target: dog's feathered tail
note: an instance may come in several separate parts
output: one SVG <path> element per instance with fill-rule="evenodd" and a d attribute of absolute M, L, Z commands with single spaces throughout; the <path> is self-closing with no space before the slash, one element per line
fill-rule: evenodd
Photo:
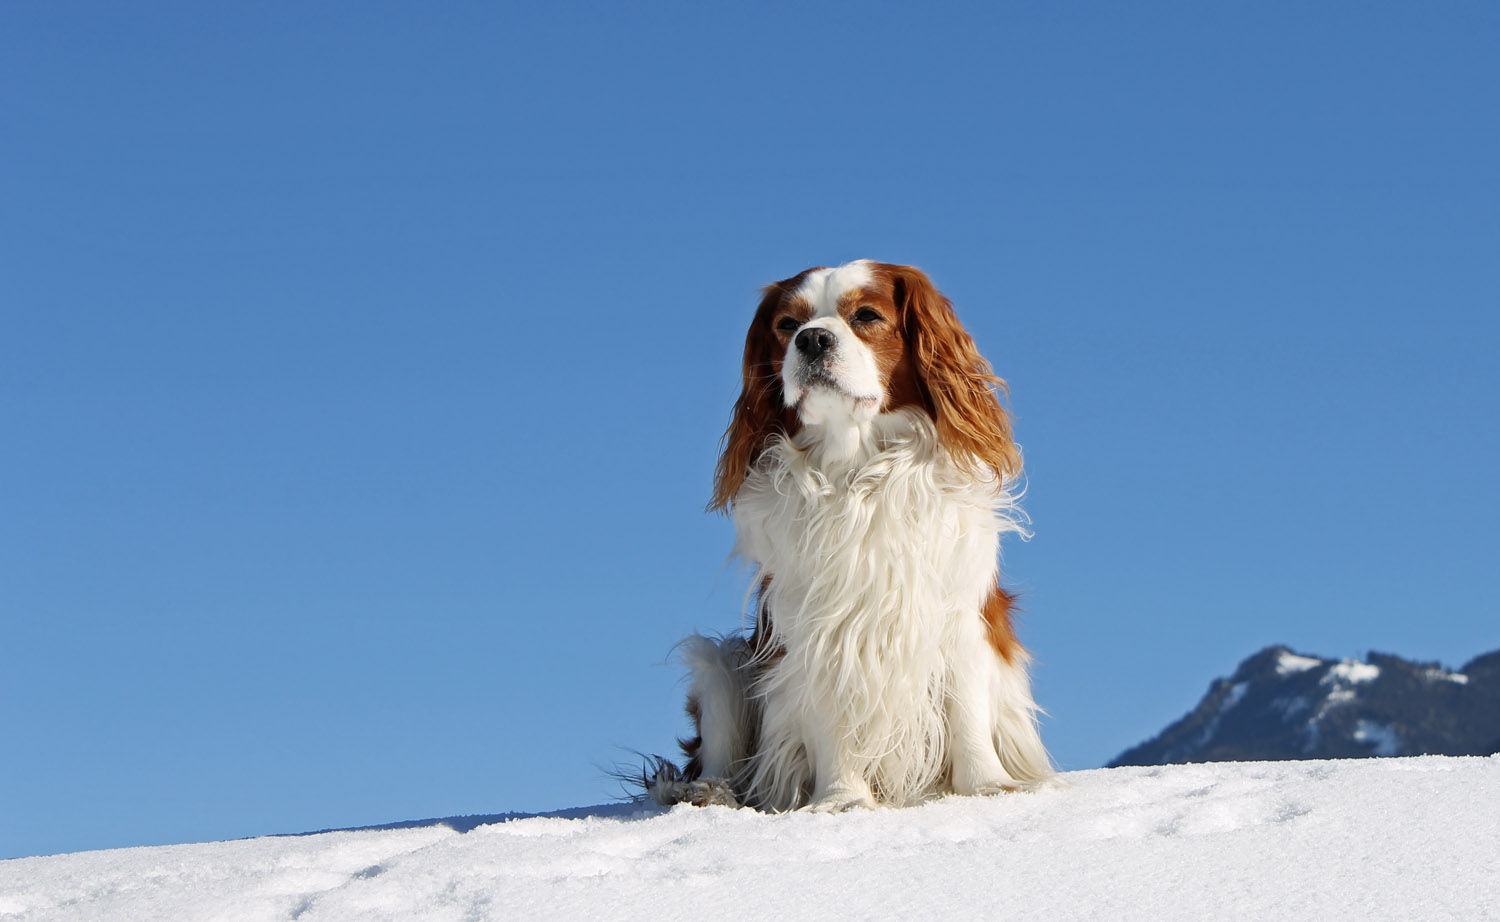
<path fill-rule="evenodd" d="M 695 738 L 679 741 L 687 760 L 682 768 L 660 756 L 649 759 L 642 773 L 641 785 L 657 804 L 691 803 L 699 806 L 714 804 L 739 807 L 742 798 L 736 791 L 735 776 L 742 771 L 753 748 L 755 729 L 754 704 L 749 682 L 751 651 L 744 637 L 731 636 L 718 639 L 694 634 L 678 645 L 678 656 L 690 671 L 690 685 L 686 709 L 694 724 Z"/>

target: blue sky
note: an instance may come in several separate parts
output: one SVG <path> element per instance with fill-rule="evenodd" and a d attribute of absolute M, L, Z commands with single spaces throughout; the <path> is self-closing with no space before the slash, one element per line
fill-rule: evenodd
<path fill-rule="evenodd" d="M 745 574 L 726 559 L 732 527 L 703 509 L 757 286 L 808 267 L 866 256 L 928 269 L 1011 387 L 1036 538 L 1005 547 L 1008 581 L 1021 591 L 1046 739 L 1063 768 L 1094 768 L 1184 713 L 1214 678 L 1266 643 L 1340 657 L 1375 649 L 1457 665 L 1500 644 L 1493 592 L 1500 468 L 1500 276 L 1500 14 L 1492 4 L 1286 3 L 593 5 L 589 4 L 7 4 L 0 13 L 0 424 L 5 432 L 0 496 L 0 857 L 584 804 L 618 793 L 602 769 L 636 749 L 665 752 L 684 727 L 670 646 L 686 632 L 734 627 Z"/>

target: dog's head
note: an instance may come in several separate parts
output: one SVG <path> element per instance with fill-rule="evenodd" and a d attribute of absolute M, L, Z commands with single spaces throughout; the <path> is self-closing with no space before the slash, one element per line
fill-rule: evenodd
<path fill-rule="evenodd" d="M 743 387 L 724 438 L 711 508 L 726 510 L 755 460 L 778 431 L 793 435 L 805 427 L 863 423 L 905 407 L 918 407 L 933 419 L 940 443 L 962 467 L 986 466 L 1008 477 L 1019 473 L 1019 452 L 1011 437 L 1010 421 L 995 392 L 1004 386 L 959 323 L 950 304 L 921 271 L 911 267 L 860 260 L 834 268 L 813 268 L 767 287 L 748 332 L 744 354 Z"/>

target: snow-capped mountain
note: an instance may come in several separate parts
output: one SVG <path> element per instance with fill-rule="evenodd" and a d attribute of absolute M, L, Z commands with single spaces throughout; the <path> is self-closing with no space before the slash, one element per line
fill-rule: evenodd
<path fill-rule="evenodd" d="M 1198 762 L 1346 758 L 1432 754 L 1481 756 L 1500 751 L 1500 650 L 1479 656 L 1455 672 L 1433 663 L 1414 663 L 1393 655 L 1370 653 L 1366 660 L 1333 660 L 1298 654 L 1283 646 L 1272 646 L 1246 659 L 1230 678 L 1215 680 L 1197 707 L 1158 736 L 1119 755 L 1111 766 Z"/>

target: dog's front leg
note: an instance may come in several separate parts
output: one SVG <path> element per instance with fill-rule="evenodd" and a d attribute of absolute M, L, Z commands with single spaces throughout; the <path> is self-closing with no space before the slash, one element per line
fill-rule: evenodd
<path fill-rule="evenodd" d="M 811 728 L 806 738 L 814 770 L 814 788 L 808 808 L 814 812 L 841 812 L 857 807 L 875 807 L 876 803 L 873 792 L 867 780 L 858 772 L 846 742 L 846 736 L 842 727 L 832 725 Z"/>
<path fill-rule="evenodd" d="M 998 656 L 981 637 L 977 636 L 961 646 L 952 659 L 949 695 L 946 702 L 949 731 L 949 756 L 951 763 L 951 784 L 954 792 L 963 795 L 993 794 L 1014 789 L 1019 785 L 1001 763 L 994 736 L 994 706 L 991 673 L 1001 667 Z"/>

